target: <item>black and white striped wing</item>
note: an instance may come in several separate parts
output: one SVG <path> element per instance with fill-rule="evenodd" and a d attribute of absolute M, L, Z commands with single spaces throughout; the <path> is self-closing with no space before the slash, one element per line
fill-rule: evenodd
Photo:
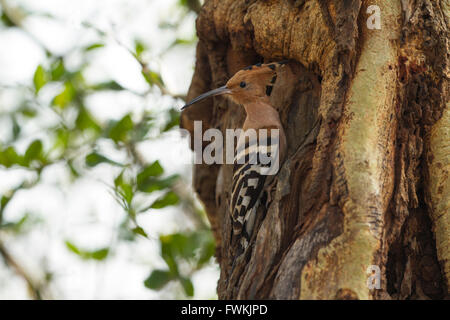
<path fill-rule="evenodd" d="M 238 242 L 243 250 L 246 248 L 252 235 L 257 211 L 264 189 L 266 183 L 269 178 L 266 172 L 270 164 L 264 163 L 267 161 L 261 161 L 261 154 L 267 155 L 268 151 L 273 151 L 273 148 L 278 148 L 278 144 L 272 146 L 270 137 L 259 145 L 254 141 L 238 144 L 234 163 L 231 206 L 231 215 L 233 222 L 233 243 Z"/>

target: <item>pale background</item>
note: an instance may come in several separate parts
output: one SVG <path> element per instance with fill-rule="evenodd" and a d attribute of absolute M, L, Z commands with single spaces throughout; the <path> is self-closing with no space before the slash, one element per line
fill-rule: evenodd
<path fill-rule="evenodd" d="M 103 262 L 84 262 L 65 248 L 64 241 L 68 239 L 87 248 L 97 248 L 109 245 L 123 212 L 105 187 L 106 181 L 116 172 L 108 166 L 96 166 L 91 175 L 69 185 L 69 178 L 63 169 L 54 166 L 46 170 L 41 184 L 31 190 L 21 191 L 7 208 L 4 218 L 14 220 L 28 212 L 40 223 L 24 236 L 2 239 L 31 275 L 41 276 L 43 265 L 54 274 L 50 289 L 55 299 L 138 299 L 185 298 L 176 283 L 159 292 L 146 289 L 143 282 L 153 268 L 163 268 L 165 265 L 159 254 L 158 234 L 176 233 L 183 218 L 180 209 L 172 207 L 139 218 L 139 223 L 150 236 L 150 240 L 142 238 L 132 244 L 118 244 L 112 257 Z M 5 2 L 12 6 L 19 5 L 33 14 L 24 21 L 24 28 L 55 54 L 63 54 L 78 44 L 95 42 L 96 32 L 84 26 L 86 22 L 107 33 L 107 45 L 91 54 L 91 67 L 84 75 L 90 80 L 113 79 L 132 92 L 143 93 L 148 87 L 140 72 L 140 66 L 124 47 L 132 47 L 134 39 L 138 38 L 148 46 L 150 55 L 144 57 L 151 67 L 159 71 L 169 90 L 176 94 L 186 94 L 193 72 L 195 44 L 168 48 L 175 38 L 191 38 L 195 36 L 195 13 L 189 13 L 176 31 L 161 28 L 162 23 L 178 23 L 181 11 L 175 0 L 10 0 Z M 31 83 L 35 69 L 44 59 L 45 53 L 28 34 L 18 29 L 0 30 L 0 108 L 6 108 L 18 101 L 17 92 L 8 88 L 12 86 Z M 157 90 L 143 101 L 131 92 L 100 93 L 89 100 L 88 107 L 97 119 L 119 119 L 129 111 L 141 108 L 165 110 L 175 105 L 180 108 L 184 102 L 161 96 Z M 162 140 L 150 142 L 140 146 L 140 151 L 149 160 L 159 159 L 167 171 L 182 174 L 189 181 L 191 174 L 191 154 L 186 141 L 175 131 Z M 29 299 L 24 281 L 0 261 L 0 299 Z M 216 264 L 212 264 L 193 276 L 196 299 L 216 299 L 216 285 L 219 272 Z M 17 184 L 29 173 L 21 169 L 0 170 L 0 194 Z M 41 133 L 38 126 L 23 128 L 30 138 L 19 142 L 19 151 L 22 143 L 24 148 Z M 11 129 L 0 121 L 0 134 Z M 42 124 L 53 119 L 50 114 L 40 120 Z M 80 60 L 75 54 L 70 60 L 75 66 Z M 53 88 L 47 88 L 49 99 Z M 55 17 L 50 20 L 45 14 Z"/>

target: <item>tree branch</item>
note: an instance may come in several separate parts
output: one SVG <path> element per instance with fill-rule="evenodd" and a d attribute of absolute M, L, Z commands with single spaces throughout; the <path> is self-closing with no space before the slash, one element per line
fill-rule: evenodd
<path fill-rule="evenodd" d="M 4 245 L 0 241 L 0 254 L 5 262 L 5 264 L 15 271 L 18 275 L 24 279 L 29 289 L 32 299 L 37 300 L 42 300 L 42 295 L 40 286 L 36 284 L 32 278 L 17 261 L 13 258 Z"/>

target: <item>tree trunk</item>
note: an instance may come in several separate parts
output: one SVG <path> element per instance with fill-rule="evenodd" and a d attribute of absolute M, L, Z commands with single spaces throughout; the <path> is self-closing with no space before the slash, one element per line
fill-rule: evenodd
<path fill-rule="evenodd" d="M 221 269 L 218 291 L 219 299 L 439 299 L 450 297 L 450 181 L 449 43 L 450 5 L 449 0 L 238 0 L 207 0 L 198 16 L 197 29 L 199 38 L 196 67 L 188 98 L 223 85 L 239 69 L 258 62 L 269 62 L 285 59 L 291 60 L 278 80 L 271 96 L 272 103 L 279 111 L 288 139 L 288 157 L 280 169 L 270 205 L 258 211 L 260 221 L 249 250 L 230 268 L 235 258 L 229 254 L 231 225 L 228 212 L 231 185 L 232 165 L 195 165 L 194 186 L 207 211 L 217 242 L 217 259 Z M 241 128 L 244 118 L 244 109 L 219 96 L 195 105 L 182 114 L 182 126 L 192 132 L 194 120 L 202 120 L 204 128 Z M 376 28 L 378 7 L 382 28 Z M 381 285 L 375 288 L 379 270 Z"/>

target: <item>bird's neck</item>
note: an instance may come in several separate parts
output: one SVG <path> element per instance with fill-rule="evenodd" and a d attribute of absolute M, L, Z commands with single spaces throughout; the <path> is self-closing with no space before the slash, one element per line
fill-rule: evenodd
<path fill-rule="evenodd" d="M 264 128 L 281 128 L 281 124 L 278 112 L 276 109 L 267 102 L 262 102 L 257 102 L 249 103 L 243 105 L 247 115 L 243 128 L 245 130 L 249 128 L 257 129 Z"/>

